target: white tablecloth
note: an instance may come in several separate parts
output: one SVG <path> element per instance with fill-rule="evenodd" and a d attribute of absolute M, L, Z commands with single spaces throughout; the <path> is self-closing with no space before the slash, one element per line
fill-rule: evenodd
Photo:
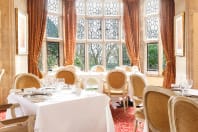
<path fill-rule="evenodd" d="M 109 97 L 103 94 L 96 94 L 90 95 L 82 94 L 81 96 L 63 91 L 55 93 L 50 97 L 49 97 L 44 101 L 37 103 L 30 102 L 30 98 L 25 98 L 21 96 L 14 94 L 10 94 L 8 97 L 8 103 L 19 103 L 22 107 L 21 111 L 17 114 L 27 115 L 36 114 L 35 129 L 36 132 L 115 132 L 114 125 L 111 113 L 109 106 Z"/>

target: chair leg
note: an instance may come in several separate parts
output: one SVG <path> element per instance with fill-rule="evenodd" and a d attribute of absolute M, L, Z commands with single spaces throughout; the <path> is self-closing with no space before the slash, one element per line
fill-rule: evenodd
<path fill-rule="evenodd" d="M 135 119 L 134 125 L 134 129 L 133 132 L 136 132 L 138 125 L 138 120 Z"/>

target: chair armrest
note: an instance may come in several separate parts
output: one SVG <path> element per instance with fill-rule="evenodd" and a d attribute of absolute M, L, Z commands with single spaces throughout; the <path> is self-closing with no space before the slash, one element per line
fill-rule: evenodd
<path fill-rule="evenodd" d="M 134 96 L 131 98 L 137 101 L 143 101 L 143 98 L 142 97 Z"/>
<path fill-rule="evenodd" d="M 23 117 L 19 117 L 5 120 L 1 121 L 0 122 L 1 124 L 6 125 L 19 123 L 24 122 L 27 120 L 28 120 L 29 116 L 21 116 Z"/>

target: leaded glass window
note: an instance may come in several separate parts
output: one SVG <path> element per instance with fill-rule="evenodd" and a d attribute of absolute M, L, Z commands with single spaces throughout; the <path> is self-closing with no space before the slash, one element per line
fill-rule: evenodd
<path fill-rule="evenodd" d="M 117 66 L 119 66 L 119 48 L 117 43 L 107 43 L 106 46 L 106 69 L 113 69 Z"/>
<path fill-rule="evenodd" d="M 145 0 L 144 17 L 144 24 L 145 24 L 144 28 L 145 41 L 147 45 L 147 52 L 146 56 L 147 60 L 147 71 L 153 73 L 157 73 L 162 72 L 163 68 L 163 61 L 158 61 L 163 59 L 163 52 L 162 47 L 160 41 L 160 31 L 159 22 L 160 24 L 159 17 L 159 4 L 160 0 Z"/>
<path fill-rule="evenodd" d="M 145 32 L 146 36 L 146 39 L 150 39 L 148 40 L 153 39 L 158 39 L 159 33 L 159 17 L 157 16 L 149 16 L 151 17 L 146 17 L 145 24 L 146 25 L 145 29 L 146 27 L 145 31 L 146 33 Z"/>
<path fill-rule="evenodd" d="M 146 0 L 145 3 L 145 14 L 147 15 L 154 14 L 158 14 L 159 12 L 159 0 Z"/>
<path fill-rule="evenodd" d="M 89 57 L 89 66 L 90 68 L 95 65 L 101 65 L 102 63 L 102 44 L 100 43 L 88 43 L 88 47 Z"/>
<path fill-rule="evenodd" d="M 119 29 L 120 22 L 119 19 L 106 19 L 105 22 L 105 31 L 106 29 L 105 34 L 106 39 L 114 39 L 118 40 L 120 36 L 119 31 L 120 27 Z"/>
<path fill-rule="evenodd" d="M 62 8 L 61 3 L 62 5 L 62 0 L 48 0 L 47 9 L 47 17 L 46 30 L 46 34 L 44 40 L 46 43 L 45 42 L 42 46 L 42 52 L 40 56 L 39 63 L 39 67 L 41 71 L 43 68 L 43 72 L 51 71 L 52 70 L 61 64 L 60 60 L 61 54 L 64 51 L 60 51 L 64 48 L 60 48 L 62 47 L 62 26 L 61 28 L 62 22 Z"/>
<path fill-rule="evenodd" d="M 77 20 L 77 36 L 76 34 L 77 38 L 78 39 L 85 39 L 85 19 L 81 18 L 80 18 L 78 19 Z"/>
<path fill-rule="evenodd" d="M 102 20 L 100 19 L 89 19 L 88 22 L 88 39 L 102 39 Z"/>
<path fill-rule="evenodd" d="M 85 53 L 84 57 L 85 61 L 85 70 L 90 70 L 91 67 L 95 65 L 102 65 L 106 66 L 106 69 L 111 69 L 117 66 L 122 65 L 123 65 L 123 57 L 126 58 L 127 56 L 126 52 L 123 52 L 123 50 L 127 50 L 122 48 L 125 44 L 124 39 L 122 16 L 123 11 L 122 2 L 119 0 L 77 0 L 76 2 L 77 14 L 77 45 L 79 45 L 79 43 L 83 43 L 85 47 L 84 48 Z M 76 51 L 76 58 L 81 58 L 79 54 L 78 55 L 79 51 Z M 82 50 L 77 46 L 76 50 Z"/>
<path fill-rule="evenodd" d="M 58 38 L 59 36 L 59 17 L 58 16 L 48 15 L 47 20 L 47 37 L 51 37 Z"/>

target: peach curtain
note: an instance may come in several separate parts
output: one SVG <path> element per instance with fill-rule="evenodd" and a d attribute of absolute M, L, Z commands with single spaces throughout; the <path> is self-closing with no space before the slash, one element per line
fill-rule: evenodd
<path fill-rule="evenodd" d="M 63 22 L 64 38 L 64 65 L 70 65 L 74 64 L 75 51 L 76 41 L 76 13 L 75 4 L 75 0 L 63 0 Z"/>
<path fill-rule="evenodd" d="M 129 57 L 132 63 L 132 65 L 136 65 L 137 66 L 140 68 L 140 54 L 139 50 L 140 44 L 140 37 L 139 33 L 140 31 L 139 26 L 140 20 L 139 22 L 140 9 L 139 0 L 123 0 L 124 8 L 124 17 L 123 15 L 124 21 L 125 37 L 126 45 Z"/>
<path fill-rule="evenodd" d="M 175 76 L 176 72 L 175 65 L 174 45 L 174 19 L 175 9 L 174 0 L 161 0 L 160 9 L 160 22 L 161 38 L 164 51 L 164 52 L 166 59 L 166 66 L 164 72 L 164 76 L 163 87 L 168 88 L 172 87 L 171 86 L 171 83 L 174 83 L 175 81 Z"/>
<path fill-rule="evenodd" d="M 41 78 L 42 76 L 41 72 L 39 70 L 38 66 L 38 62 L 42 44 L 43 39 L 46 26 L 47 8 L 47 0 L 29 0 L 27 1 L 28 23 L 28 53 L 29 51 L 28 58 L 28 72 L 36 75 Z"/>

